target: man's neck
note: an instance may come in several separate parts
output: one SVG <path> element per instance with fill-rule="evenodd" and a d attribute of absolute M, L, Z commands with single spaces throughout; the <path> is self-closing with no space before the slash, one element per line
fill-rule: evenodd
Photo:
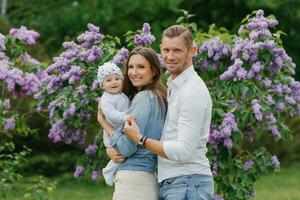
<path fill-rule="evenodd" d="M 181 70 L 181 72 L 177 74 L 178 73 L 174 74 L 176 73 L 172 74 L 170 72 L 170 78 L 173 80 L 185 71 L 190 67 L 193 65 L 191 64 L 189 65 L 187 65 L 183 70 L 182 72 Z"/>

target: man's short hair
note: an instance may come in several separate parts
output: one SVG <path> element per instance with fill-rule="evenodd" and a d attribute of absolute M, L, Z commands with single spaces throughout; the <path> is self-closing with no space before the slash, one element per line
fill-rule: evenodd
<path fill-rule="evenodd" d="M 193 38 L 192 34 L 189 29 L 182 25 L 172 25 L 163 31 L 162 38 L 163 40 L 163 37 L 174 38 L 174 37 L 183 36 L 185 42 L 188 49 L 192 47 L 193 45 Z"/>

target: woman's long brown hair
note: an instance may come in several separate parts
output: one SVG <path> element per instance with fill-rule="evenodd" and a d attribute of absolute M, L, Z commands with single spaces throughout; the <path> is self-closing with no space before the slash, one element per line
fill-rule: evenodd
<path fill-rule="evenodd" d="M 138 54 L 144 57 L 149 63 L 151 68 L 155 75 L 154 75 L 152 80 L 148 85 L 144 86 L 141 90 L 151 90 L 157 97 L 160 104 L 161 108 L 167 108 L 166 92 L 166 88 L 160 82 L 162 73 L 160 67 L 159 59 L 156 53 L 153 49 L 145 47 L 135 47 L 129 54 L 125 64 L 125 72 L 124 77 L 123 92 L 128 96 L 131 101 L 135 95 L 139 92 L 138 88 L 133 86 L 128 76 L 128 64 L 130 59 L 132 55 L 134 55 Z"/>

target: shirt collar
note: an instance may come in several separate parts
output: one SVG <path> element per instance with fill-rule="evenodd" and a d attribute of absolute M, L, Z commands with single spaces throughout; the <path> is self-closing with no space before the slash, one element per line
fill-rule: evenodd
<path fill-rule="evenodd" d="M 170 76 L 168 79 L 168 86 L 173 85 L 174 85 L 179 88 L 179 86 L 180 88 L 183 84 L 194 72 L 195 71 L 193 65 L 190 66 L 181 73 L 173 80 L 172 80 Z"/>

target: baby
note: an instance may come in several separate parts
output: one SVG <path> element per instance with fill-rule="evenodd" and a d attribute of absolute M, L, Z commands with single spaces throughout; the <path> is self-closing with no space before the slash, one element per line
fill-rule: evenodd
<path fill-rule="evenodd" d="M 97 77 L 100 86 L 104 91 L 100 101 L 102 111 L 107 121 L 111 124 L 114 129 L 116 129 L 123 125 L 126 120 L 132 117 L 126 114 L 129 107 L 129 100 L 127 96 L 122 92 L 122 85 L 123 77 L 121 71 L 116 64 L 111 62 L 107 62 L 100 66 L 99 67 Z M 113 185 L 114 175 L 119 165 L 110 160 L 106 167 L 102 171 L 104 178 L 106 183 L 111 186 Z M 103 142 L 106 147 L 111 147 L 107 133 L 103 129 Z"/>

